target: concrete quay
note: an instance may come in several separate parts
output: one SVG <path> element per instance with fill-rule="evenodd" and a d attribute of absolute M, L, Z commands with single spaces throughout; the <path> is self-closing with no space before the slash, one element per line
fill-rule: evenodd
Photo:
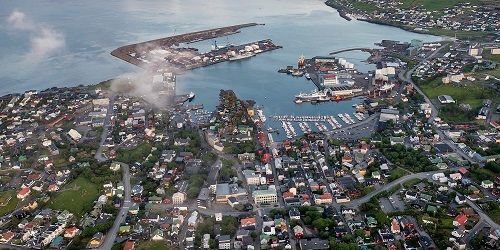
<path fill-rule="evenodd" d="M 259 25 L 256 23 L 247 23 L 243 24 L 219 28 L 200 31 L 163 38 L 153 40 L 140 43 L 132 44 L 120 47 L 112 51 L 111 54 L 116 57 L 139 67 L 144 67 L 144 62 L 131 56 L 129 54 L 153 50 L 158 48 L 165 47 L 170 47 L 174 45 L 178 46 L 181 43 L 190 43 L 214 38 L 232 34 L 237 33 L 239 29 Z"/>

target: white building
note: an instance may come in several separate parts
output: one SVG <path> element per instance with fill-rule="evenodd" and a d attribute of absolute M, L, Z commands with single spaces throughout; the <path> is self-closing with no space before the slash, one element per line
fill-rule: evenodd
<path fill-rule="evenodd" d="M 185 193 L 177 192 L 172 195 L 172 203 L 175 204 L 182 204 L 186 199 L 186 195 Z"/>
<path fill-rule="evenodd" d="M 71 129 L 68 133 L 68 134 L 74 141 L 78 142 L 82 137 L 82 135 L 77 131 L 73 129 Z"/>
<path fill-rule="evenodd" d="M 248 185 L 258 185 L 260 182 L 260 174 L 256 173 L 255 171 L 249 170 L 244 170 L 242 171 Z"/>
<path fill-rule="evenodd" d="M 455 101 L 451 96 L 447 95 L 440 95 L 439 97 L 438 95 L 438 100 L 439 100 L 441 104 L 446 104 L 455 103 Z"/>
<path fill-rule="evenodd" d="M 267 203 L 276 203 L 277 201 L 277 195 L 276 190 L 256 190 L 254 191 L 253 191 L 252 195 L 256 204 Z"/>

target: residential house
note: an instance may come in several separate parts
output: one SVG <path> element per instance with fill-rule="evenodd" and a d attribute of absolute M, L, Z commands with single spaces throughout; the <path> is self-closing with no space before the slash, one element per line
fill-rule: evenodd
<path fill-rule="evenodd" d="M 18 192 L 17 197 L 19 199 L 24 199 L 31 194 L 31 189 L 29 188 L 23 188 Z"/>
<path fill-rule="evenodd" d="M 247 217 L 249 218 L 245 218 L 241 220 L 240 224 L 242 228 L 246 228 L 253 227 L 256 225 L 256 219 L 253 217 Z"/>
<path fill-rule="evenodd" d="M 218 241 L 218 249 L 231 249 L 231 239 L 230 235 L 220 235 Z"/>
<path fill-rule="evenodd" d="M 406 199 L 411 200 L 416 200 L 417 198 L 417 193 L 409 191 L 406 191 L 405 196 Z"/>
<path fill-rule="evenodd" d="M 481 184 L 481 188 L 482 187 L 486 189 L 490 189 L 494 187 L 494 183 L 492 181 L 488 180 L 483 180 Z"/>
<path fill-rule="evenodd" d="M 125 243 L 123 250 L 134 250 L 135 248 L 135 241 L 129 240 Z"/>
<path fill-rule="evenodd" d="M 297 208 L 293 207 L 289 210 L 289 218 L 293 220 L 300 220 L 300 215 L 301 215 L 299 210 Z"/>
<path fill-rule="evenodd" d="M 329 241 L 327 240 L 322 240 L 318 238 L 313 238 L 311 239 L 302 239 L 299 241 L 300 245 L 300 250 L 329 250 L 330 248 Z"/>
<path fill-rule="evenodd" d="M 67 228 L 64 233 L 64 237 L 67 238 L 72 238 L 76 236 L 76 235 L 79 231 L 79 229 L 74 226 L 73 227 Z"/>
<path fill-rule="evenodd" d="M 399 233 L 401 232 L 400 227 L 397 221 L 396 220 L 392 220 L 394 221 L 391 221 L 391 232 L 394 234 Z"/>
<path fill-rule="evenodd" d="M 468 219 L 466 215 L 462 214 L 460 214 L 453 220 L 453 224 L 455 227 L 464 226 L 465 226 L 466 223 Z"/>
<path fill-rule="evenodd" d="M 97 232 L 99 233 L 94 234 L 90 241 L 88 242 L 87 247 L 88 248 L 98 248 L 102 243 L 102 239 L 103 241 L 104 236 L 101 232 Z"/>
<path fill-rule="evenodd" d="M 151 237 L 151 240 L 156 241 L 164 240 L 163 232 L 159 229 L 156 229 L 153 233 Z"/>

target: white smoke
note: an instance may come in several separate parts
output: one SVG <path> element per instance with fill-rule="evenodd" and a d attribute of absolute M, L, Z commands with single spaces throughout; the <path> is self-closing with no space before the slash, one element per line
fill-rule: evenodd
<path fill-rule="evenodd" d="M 30 49 L 25 53 L 24 57 L 25 61 L 36 62 L 47 58 L 59 52 L 65 48 L 66 44 L 65 36 L 52 28 L 42 24 L 36 24 L 24 13 L 17 10 L 14 10 L 7 19 L 9 27 L 17 31 L 29 33 L 30 39 Z"/>
<path fill-rule="evenodd" d="M 119 76 L 111 82 L 111 90 L 120 93 L 127 93 L 133 96 L 140 97 L 149 103 L 161 109 L 167 107 L 174 97 L 162 94 L 153 86 L 153 77 L 156 75 L 160 75 L 164 72 L 172 72 L 172 65 L 162 60 L 162 66 L 160 67 L 154 66 L 153 63 L 145 63 L 140 67 L 145 70 L 139 72 L 129 73 Z M 198 55 L 197 53 L 190 51 L 177 51 L 174 55 L 170 55 L 168 61 L 175 61 L 181 59 L 192 58 Z M 146 45 L 138 45 L 134 50 L 138 52 L 147 52 L 151 50 L 151 47 Z M 182 95 L 187 93 L 179 93 L 179 89 L 177 87 L 175 95 Z M 158 59 L 147 57 L 148 61 L 153 62 Z"/>

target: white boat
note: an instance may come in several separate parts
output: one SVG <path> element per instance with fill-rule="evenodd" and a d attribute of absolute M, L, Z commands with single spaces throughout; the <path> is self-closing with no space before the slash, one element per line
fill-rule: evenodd
<path fill-rule="evenodd" d="M 250 52 L 244 52 L 229 58 L 230 61 L 234 61 L 244 59 L 249 58 L 255 55 L 254 53 Z"/>
<path fill-rule="evenodd" d="M 191 100 L 195 97 L 195 94 L 192 92 L 191 91 L 188 95 L 188 99 Z"/>
<path fill-rule="evenodd" d="M 392 88 L 396 85 L 394 84 L 390 83 L 392 84 L 385 84 L 381 86 L 380 86 L 379 90 L 382 91 L 392 90 Z"/>

